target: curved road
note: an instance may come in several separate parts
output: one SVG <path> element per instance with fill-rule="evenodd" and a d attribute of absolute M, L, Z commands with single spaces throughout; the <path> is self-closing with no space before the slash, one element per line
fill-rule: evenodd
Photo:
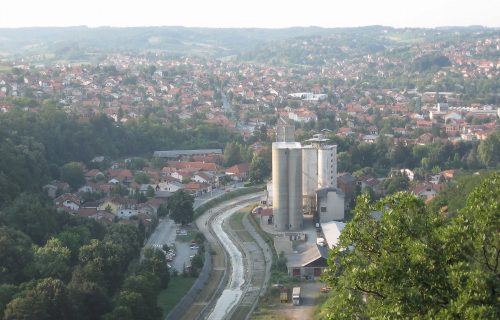
<path fill-rule="evenodd" d="M 210 210 L 197 219 L 196 223 L 200 231 L 204 233 L 213 246 L 222 246 L 226 255 L 225 263 L 226 269 L 224 278 L 220 283 L 225 286 L 221 294 L 222 288 L 215 290 L 210 301 L 198 316 L 197 319 L 222 319 L 231 318 L 236 315 L 245 317 L 249 316 L 257 302 L 259 296 L 265 289 L 269 280 L 271 256 L 271 252 L 266 244 L 245 216 L 243 223 L 245 230 L 232 230 L 226 221 L 235 213 L 244 207 L 260 198 L 261 193 L 243 196 L 226 202 Z M 239 232 L 245 232 L 251 235 L 252 241 L 238 237 Z"/>
<path fill-rule="evenodd" d="M 218 215 L 213 222 L 212 228 L 227 253 L 231 267 L 228 284 L 226 288 L 218 299 L 217 302 L 208 319 L 218 320 L 227 317 L 240 300 L 243 293 L 243 285 L 245 281 L 244 275 L 245 271 L 243 259 L 243 254 L 223 228 L 223 224 L 225 220 L 248 204 L 248 201 L 235 207 Z"/>

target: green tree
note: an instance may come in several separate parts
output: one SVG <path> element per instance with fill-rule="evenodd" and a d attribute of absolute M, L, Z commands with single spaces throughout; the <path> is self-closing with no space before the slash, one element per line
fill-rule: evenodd
<path fill-rule="evenodd" d="M 23 280 L 25 280 L 27 275 L 25 269 L 32 261 L 33 257 L 31 240 L 23 233 L 4 226 L 0 227 L 0 283 L 17 283 Z"/>
<path fill-rule="evenodd" d="M 408 189 L 409 185 L 409 179 L 404 175 L 397 175 L 392 177 L 385 180 L 383 184 L 385 190 L 387 194 L 391 194 L 399 191 L 403 191 Z"/>
<path fill-rule="evenodd" d="M 85 177 L 83 171 L 82 165 L 76 162 L 70 162 L 66 164 L 61 168 L 61 179 L 69 184 L 72 190 L 75 191 L 85 183 Z"/>
<path fill-rule="evenodd" d="M 372 205 L 367 197 L 358 198 L 352 221 L 344 229 L 337 247 L 332 250 L 329 259 L 330 267 L 324 277 L 333 287 L 332 298 L 337 304 L 330 303 L 329 319 L 338 319 L 345 315 L 347 319 L 356 318 L 406 318 L 425 317 L 431 315 L 441 308 L 443 302 L 442 289 L 446 284 L 446 275 L 444 271 L 446 262 L 440 259 L 440 245 L 434 232 L 441 225 L 441 221 L 434 215 L 427 211 L 422 201 L 407 193 L 398 193 L 387 197 Z M 372 216 L 373 211 L 382 212 L 381 220 L 377 220 Z M 360 303 L 363 299 L 367 303 Z"/>
<path fill-rule="evenodd" d="M 144 298 L 141 294 L 133 291 L 121 291 L 118 296 L 117 301 L 117 306 L 125 306 L 129 308 L 132 314 L 132 319 L 146 319 L 144 320 L 152 319 L 156 319 L 151 317 L 151 316 Z"/>
<path fill-rule="evenodd" d="M 500 245 L 500 197 L 500 172 L 487 177 L 468 197 L 466 205 L 455 215 L 447 217 L 426 207 L 422 201 L 407 193 L 396 193 L 371 205 L 367 198 L 358 198 L 353 220 L 347 224 L 340 237 L 338 246 L 331 251 L 328 268 L 323 278 L 334 287 L 331 296 L 324 306 L 322 314 L 327 319 L 409 318 L 432 319 L 497 319 L 500 315 L 498 304 L 498 290 L 500 283 L 498 276 Z M 374 218 L 373 211 L 382 213 L 379 220 Z"/>
<path fill-rule="evenodd" d="M 231 142 L 226 145 L 226 146 L 224 150 L 224 161 L 225 166 L 229 167 L 239 163 L 243 162 L 243 159 L 241 153 L 241 145 L 235 142 Z"/>
<path fill-rule="evenodd" d="M 93 239 L 88 245 L 85 245 L 80 248 L 79 259 L 81 265 L 83 266 L 81 270 L 81 277 L 87 281 L 94 282 L 106 288 L 112 293 L 118 288 L 124 275 L 125 270 L 127 269 L 129 260 L 128 259 L 127 250 L 120 245 L 112 242 L 101 241 Z"/>
<path fill-rule="evenodd" d="M 72 279 L 68 286 L 71 298 L 75 303 L 75 307 L 80 318 L 86 320 L 97 320 L 101 319 L 101 315 L 105 314 L 111 310 L 111 303 L 109 295 L 103 287 L 99 286 L 96 282 L 88 281 L 84 278 L 81 268 L 78 267 L 74 270 Z"/>
<path fill-rule="evenodd" d="M 255 155 L 257 156 L 254 156 L 250 165 L 249 172 L 250 180 L 254 183 L 260 183 L 269 175 L 270 171 L 263 157 L 259 156 Z"/>
<path fill-rule="evenodd" d="M 135 182 L 137 182 L 139 184 L 148 184 L 150 182 L 150 178 L 149 177 L 146 173 L 142 172 L 136 172 L 134 178 Z"/>
<path fill-rule="evenodd" d="M 143 239 L 140 238 L 137 228 L 133 226 L 129 225 L 117 224 L 112 224 L 108 230 L 104 238 L 104 242 L 115 244 L 120 246 L 126 260 L 130 261 L 139 255 L 139 253 Z"/>
<path fill-rule="evenodd" d="M 497 167 L 500 162 L 500 130 L 496 130 L 495 132 L 490 135 L 487 139 L 481 141 L 478 147 L 478 152 L 479 158 L 484 165 L 488 167 Z"/>
<path fill-rule="evenodd" d="M 163 204 L 160 204 L 157 211 L 157 215 L 160 217 L 164 217 L 168 215 L 168 207 L 167 205 L 162 203 Z"/>
<path fill-rule="evenodd" d="M 176 223 L 180 223 L 184 225 L 193 221 L 194 213 L 193 207 L 194 199 L 193 197 L 183 190 L 182 189 L 177 191 L 170 197 L 167 205 L 170 212 L 170 216 Z"/>
<path fill-rule="evenodd" d="M 152 198 L 155 196 L 155 190 L 151 185 L 149 186 L 148 187 L 146 194 L 147 197 Z"/>
<path fill-rule="evenodd" d="M 138 292 L 142 295 L 149 305 L 153 305 L 156 306 L 156 297 L 160 290 L 160 282 L 158 277 L 151 273 L 143 273 L 141 274 L 127 277 L 124 281 L 122 288 L 122 290 Z"/>
<path fill-rule="evenodd" d="M 51 207 L 52 205 L 46 196 L 38 193 L 21 193 L 15 200 L 15 201 L 0 214 L 6 224 L 23 232 L 31 238 L 36 245 L 43 245 L 50 236 L 52 234 L 59 232 L 62 220 L 63 222 L 68 215 L 64 213 L 59 213 Z"/>
<path fill-rule="evenodd" d="M 40 278 L 49 278 L 49 277 L 61 279 L 65 279 L 68 275 L 70 268 L 69 264 L 71 257 L 71 253 L 69 249 L 63 245 L 61 241 L 56 238 L 52 238 L 44 245 L 46 246 L 36 248 L 34 254 L 34 261 L 35 269 Z"/>
<path fill-rule="evenodd" d="M 0 284 L 0 315 L 3 315 L 6 305 L 11 301 L 14 296 L 19 290 L 17 286 L 9 284 Z"/>
<path fill-rule="evenodd" d="M 89 229 L 85 226 L 81 225 L 79 226 L 69 226 L 65 227 L 63 231 L 60 232 L 56 237 L 62 244 L 62 245 L 66 247 L 70 250 L 71 254 L 71 261 L 76 263 L 80 247 L 84 245 L 89 243 L 91 236 Z"/>
<path fill-rule="evenodd" d="M 118 305 L 109 313 L 105 315 L 104 315 L 103 319 L 106 320 L 134 320 L 137 318 L 134 318 L 131 308 L 127 306 L 122 305 Z"/>
<path fill-rule="evenodd" d="M 17 297 L 7 305 L 4 315 L 4 319 L 8 320 L 27 319 L 39 320 L 48 319 L 74 319 L 75 315 L 74 308 L 69 296 L 68 289 L 62 281 L 57 279 L 47 278 L 39 281 L 34 288 L 27 291 L 24 296 Z"/>
<path fill-rule="evenodd" d="M 500 315 L 500 308 L 498 302 L 500 283 L 499 273 L 500 269 L 499 259 L 500 251 L 500 197 L 500 173 L 496 172 L 482 181 L 480 185 L 469 194 L 466 205 L 458 213 L 446 227 L 442 235 L 444 246 L 444 259 L 448 265 L 448 280 L 452 294 L 451 301 L 447 307 L 437 314 L 442 318 L 489 319 L 498 319 Z"/>
<path fill-rule="evenodd" d="M 164 252 L 158 249 L 149 246 L 144 249 L 144 257 L 140 265 L 138 270 L 140 274 L 152 274 L 160 279 L 160 287 L 163 289 L 167 288 L 170 278 L 170 274 L 166 262 L 166 258 Z"/>

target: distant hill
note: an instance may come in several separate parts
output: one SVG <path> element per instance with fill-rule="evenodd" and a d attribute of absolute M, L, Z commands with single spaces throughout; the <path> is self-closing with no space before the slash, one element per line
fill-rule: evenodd
<path fill-rule="evenodd" d="M 291 37 L 314 35 L 324 33 L 329 30 L 315 27 L 303 28 L 271 29 L 227 29 L 172 27 L 152 27 L 114 28 L 108 27 L 92 28 L 82 27 L 0 29 L 0 51 L 3 55 L 26 54 L 50 54 L 71 56 L 71 51 L 78 51 L 84 56 L 91 53 L 115 51 L 131 51 L 135 52 L 148 51 L 160 51 L 173 54 L 208 54 L 216 56 L 232 55 L 263 42 L 287 39 Z"/>
<path fill-rule="evenodd" d="M 60 27 L 0 29 L 0 57 L 24 56 L 35 57 L 41 61 L 92 61 L 109 52 L 160 52 L 172 55 L 205 55 L 220 57 L 236 55 L 245 60 L 265 62 L 304 63 L 321 64 L 321 61 L 310 61 L 306 60 L 311 45 L 310 41 L 320 44 L 319 49 L 338 58 L 344 57 L 348 48 L 349 54 L 377 52 L 393 44 L 450 38 L 471 37 L 490 33 L 498 35 L 498 30 L 479 27 L 449 27 L 437 29 L 398 29 L 381 26 L 374 26 L 354 28 L 335 28 L 301 27 L 278 29 L 236 28 L 141 27 L 127 28 L 106 27 L 94 28 L 78 26 L 64 28 Z"/>

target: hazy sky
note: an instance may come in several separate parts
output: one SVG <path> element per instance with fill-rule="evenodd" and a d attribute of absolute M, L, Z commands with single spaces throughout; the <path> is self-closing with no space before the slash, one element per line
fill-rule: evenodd
<path fill-rule="evenodd" d="M 2 0 L 0 7 L 0 27 L 55 26 L 64 26 L 87 25 L 92 27 L 103 26 L 174 26 L 225 27 L 269 27 L 274 28 L 296 26 L 345 27 L 375 25 L 380 25 L 400 27 L 420 27 L 481 25 L 500 28 L 500 0 L 494 0 L 340 0 L 245 0 L 136 0 Z"/>

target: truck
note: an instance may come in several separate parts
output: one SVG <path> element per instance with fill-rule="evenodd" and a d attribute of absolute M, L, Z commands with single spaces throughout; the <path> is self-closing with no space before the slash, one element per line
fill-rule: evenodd
<path fill-rule="evenodd" d="M 301 301 L 301 288 L 299 287 L 294 287 L 292 291 L 292 299 L 293 305 L 297 306 L 300 305 Z"/>

